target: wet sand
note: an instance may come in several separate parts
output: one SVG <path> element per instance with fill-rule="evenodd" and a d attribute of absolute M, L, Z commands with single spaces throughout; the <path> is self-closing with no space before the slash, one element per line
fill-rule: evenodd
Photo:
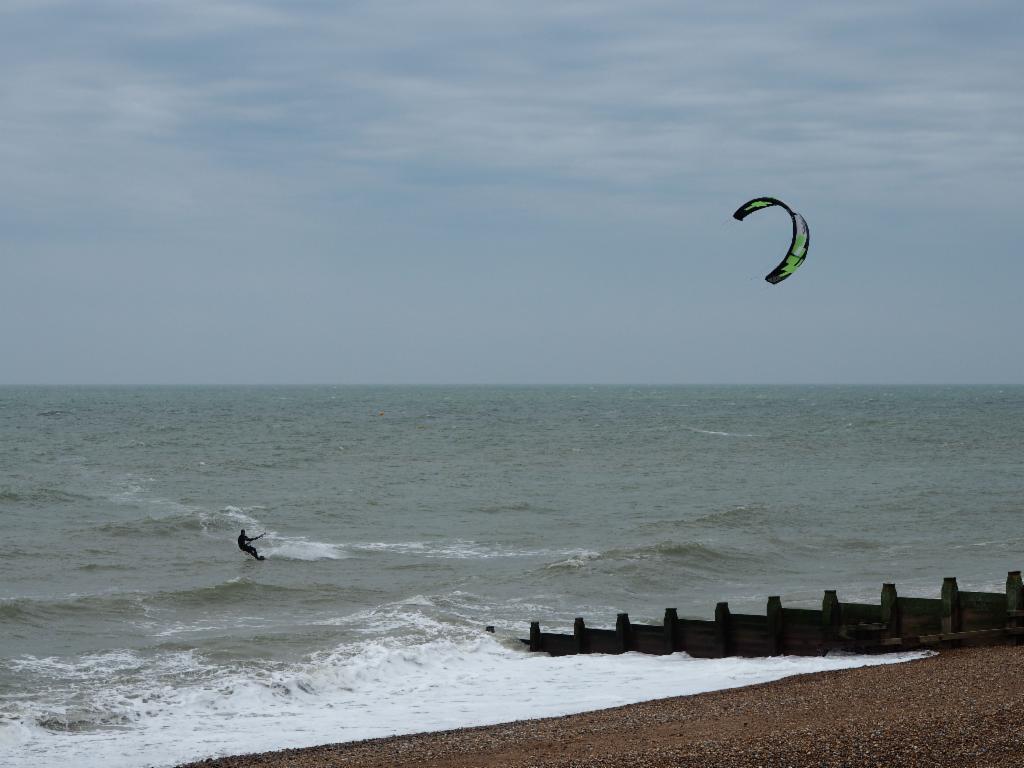
<path fill-rule="evenodd" d="M 200 761 L 189 765 L 222 768 L 332 768 L 340 765 L 367 768 L 499 766 L 521 768 L 695 766 L 824 768 L 861 766 L 910 767 L 957 766 L 1024 767 L 1024 645 L 943 651 L 937 656 L 907 663 L 802 675 L 750 687 L 661 700 L 569 716 Z"/>

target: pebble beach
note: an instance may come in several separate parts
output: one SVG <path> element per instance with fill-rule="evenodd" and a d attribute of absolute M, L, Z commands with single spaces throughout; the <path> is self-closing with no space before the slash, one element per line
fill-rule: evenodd
<path fill-rule="evenodd" d="M 864 766 L 977 766 L 1006 767 L 1024 765 L 1024 646 L 948 649 L 934 656 L 905 663 L 801 675 L 749 687 L 660 700 L 582 714 L 490 726 L 204 760 L 180 768 L 333 768 L 342 766 L 381 767 L 501 766 L 519 768 L 707 766 L 821 768 Z"/>

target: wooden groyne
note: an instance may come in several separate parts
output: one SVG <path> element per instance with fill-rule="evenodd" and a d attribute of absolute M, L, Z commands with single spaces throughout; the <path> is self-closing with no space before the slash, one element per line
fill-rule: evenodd
<path fill-rule="evenodd" d="M 766 615 L 732 613 L 726 602 L 717 603 L 714 621 L 679 618 L 676 609 L 667 608 L 661 625 L 632 624 L 627 613 L 618 614 L 615 629 L 590 628 L 582 618 L 576 618 L 572 635 L 542 632 L 538 621 L 531 622 L 529 639 L 522 640 L 531 650 L 556 656 L 586 653 L 616 654 L 631 651 L 652 654 L 667 654 L 682 651 L 699 658 L 719 658 L 729 656 L 821 655 L 831 650 L 871 653 L 966 645 L 1019 644 L 1024 636 L 1024 587 L 1020 570 L 1008 572 L 1004 593 L 960 591 L 955 577 L 944 578 L 939 599 L 898 596 L 895 584 L 883 584 L 879 604 L 840 602 L 835 590 L 825 590 L 821 610 L 784 607 L 779 596 L 768 597 Z"/>

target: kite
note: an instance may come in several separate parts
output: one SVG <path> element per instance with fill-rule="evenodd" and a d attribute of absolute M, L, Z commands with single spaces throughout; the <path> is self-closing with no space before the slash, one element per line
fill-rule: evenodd
<path fill-rule="evenodd" d="M 777 206 L 787 210 L 792 220 L 793 235 L 790 246 L 782 262 L 777 265 L 774 270 L 765 277 L 766 281 L 772 284 L 776 284 L 787 278 L 802 264 L 806 257 L 809 245 L 809 228 L 804 218 L 783 202 L 777 199 L 769 197 L 760 197 L 749 201 L 736 210 L 732 217 L 739 221 L 743 221 L 749 214 L 768 207 Z"/>

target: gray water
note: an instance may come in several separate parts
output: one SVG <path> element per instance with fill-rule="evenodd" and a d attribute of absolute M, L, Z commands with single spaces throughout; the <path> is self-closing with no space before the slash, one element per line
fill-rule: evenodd
<path fill-rule="evenodd" d="M 883 581 L 896 582 L 900 593 L 936 596 L 943 576 L 957 575 L 961 588 L 1001 590 L 1006 572 L 1024 564 L 1019 528 L 1024 500 L 1024 387 L 429 387 L 153 388 L 0 388 L 0 739 L 39 757 L 73 736 L 117 729 L 123 742 L 160 702 L 193 690 L 220 691 L 243 670 L 280 672 L 331 663 L 350 669 L 370 651 L 401 655 L 439 640 L 463 641 L 494 624 L 498 644 L 515 654 L 532 618 L 551 628 L 569 628 L 575 615 L 609 626 L 621 610 L 637 621 L 659 621 L 665 607 L 709 618 L 717 601 L 728 600 L 733 611 L 763 612 L 767 595 L 780 594 L 787 605 L 816 605 L 824 588 L 838 588 L 841 600 L 876 600 Z M 267 536 L 255 544 L 268 559 L 257 563 L 237 550 L 235 538 L 242 527 Z M 229 720 L 232 706 L 202 700 Z"/>

